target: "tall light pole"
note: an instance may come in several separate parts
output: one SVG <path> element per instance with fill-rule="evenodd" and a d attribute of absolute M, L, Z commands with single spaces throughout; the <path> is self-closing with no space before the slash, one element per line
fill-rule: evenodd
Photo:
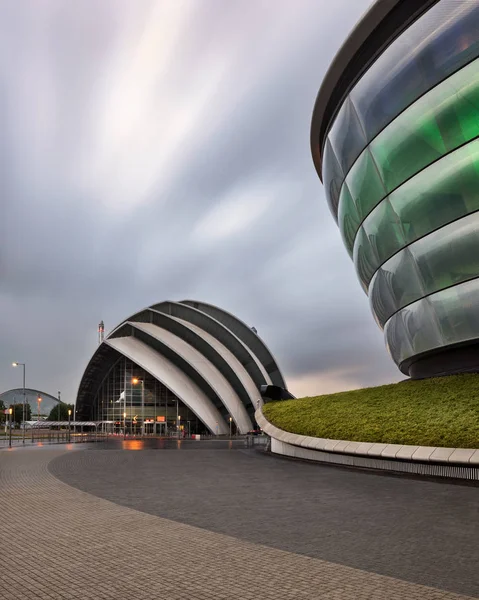
<path fill-rule="evenodd" d="M 178 439 L 180 438 L 181 428 L 181 416 L 178 416 L 177 429 L 178 427 Z"/>
<path fill-rule="evenodd" d="M 230 415 L 229 420 L 229 435 L 231 439 L 232 436 L 232 418 Z"/>
<path fill-rule="evenodd" d="M 71 441 L 71 428 L 70 424 L 71 416 L 71 409 L 68 409 L 68 429 L 69 433 L 68 438 L 69 444 Z"/>
<path fill-rule="evenodd" d="M 12 435 L 11 431 L 12 427 L 11 428 L 12 422 L 12 412 L 13 412 L 12 408 L 9 408 L 9 447 L 11 447 L 11 439 Z"/>
<path fill-rule="evenodd" d="M 141 433 L 142 438 L 144 436 L 145 426 L 144 405 L 144 381 L 143 379 L 139 379 L 135 377 L 131 380 L 134 385 L 141 383 L 141 394 L 142 392 L 141 401 L 141 416 L 142 420 Z"/>
<path fill-rule="evenodd" d="M 26 398 L 25 385 L 26 377 L 25 375 L 26 367 L 25 363 L 15 362 L 11 363 L 13 367 L 22 366 L 23 368 L 23 427 L 22 442 L 25 443 L 25 427 L 26 407 Z"/>
<path fill-rule="evenodd" d="M 38 396 L 37 399 L 37 421 L 39 424 L 40 416 L 40 404 L 42 400 L 41 396 Z"/>
<path fill-rule="evenodd" d="M 123 412 L 123 422 L 124 436 L 123 438 L 125 441 L 126 437 L 126 412 Z"/>
<path fill-rule="evenodd" d="M 61 393 L 62 392 L 58 391 L 58 406 L 57 421 L 60 422 L 61 418 L 60 419 L 61 407 Z M 71 412 L 72 411 L 69 411 L 69 415 Z"/>

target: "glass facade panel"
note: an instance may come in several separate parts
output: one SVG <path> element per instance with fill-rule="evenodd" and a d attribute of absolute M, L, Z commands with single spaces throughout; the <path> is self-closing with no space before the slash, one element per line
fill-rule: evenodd
<path fill-rule="evenodd" d="M 413 244 L 410 248 L 423 280 L 426 294 L 430 294 L 442 289 L 479 276 L 479 213 L 474 213 L 439 230 Z"/>
<path fill-rule="evenodd" d="M 387 306 L 389 313 L 375 300 L 380 290 L 374 290 L 372 281 L 370 289 L 372 308 L 381 325 L 395 312 L 407 305 L 418 300 L 425 295 L 424 286 L 416 265 L 409 248 L 406 248 L 394 256 L 381 267 L 380 271 L 388 288 L 388 297 L 391 299 Z"/>
<path fill-rule="evenodd" d="M 126 426 L 126 434 L 141 435 L 143 426 L 143 434 L 174 435 L 196 433 L 206 433 L 207 429 L 191 410 L 185 405 L 167 388 L 154 378 L 128 359 L 122 357 L 112 368 L 102 383 L 95 398 L 93 415 L 94 420 L 109 421 L 114 432 L 121 433 Z M 141 381 L 144 381 L 144 395 L 142 395 L 142 388 Z M 133 383 L 134 378 L 139 379 L 138 383 Z M 182 418 L 177 421 L 177 415 Z"/>
<path fill-rule="evenodd" d="M 342 235 L 343 241 L 351 257 L 352 257 L 353 253 L 354 240 L 360 224 L 360 219 L 348 187 L 346 183 L 344 183 L 341 190 L 338 209 L 338 224 Z"/>
<path fill-rule="evenodd" d="M 410 177 L 440 157 L 479 135 L 479 61 L 478 59 L 443 82 L 411 106 L 381 132 L 371 144 L 370 148 L 388 193 Z"/>
<path fill-rule="evenodd" d="M 387 320 L 396 310 L 395 303 L 391 293 L 390 286 L 387 276 L 383 269 L 379 269 L 372 278 L 368 292 L 369 296 L 370 307 L 377 324 L 382 328 Z"/>
<path fill-rule="evenodd" d="M 384 186 L 379 176 L 378 171 L 368 148 L 361 155 L 351 169 L 346 179 L 349 190 L 356 206 L 357 212 L 361 220 L 365 218 L 369 213 L 380 201 L 386 194 Z"/>
<path fill-rule="evenodd" d="M 364 133 L 362 129 L 354 107 L 349 97 L 347 97 L 343 104 L 335 119 L 334 123 L 328 136 L 334 151 L 339 160 L 341 166 L 344 173 L 347 173 L 356 158 L 365 147 L 367 143 Z"/>
<path fill-rule="evenodd" d="M 335 220 L 337 221 L 337 212 L 339 197 L 341 186 L 344 180 L 344 176 L 342 170 L 330 144 L 329 140 L 326 140 L 323 157 L 323 164 L 322 171 L 324 188 L 325 188 L 327 202 Z"/>
<path fill-rule="evenodd" d="M 388 199 L 387 198 L 381 202 L 370 216 L 364 222 L 363 227 L 369 239 L 371 246 L 375 249 L 375 254 L 378 258 L 377 268 L 394 253 L 401 248 L 405 246 L 405 238 L 400 220 L 394 211 Z"/>
<path fill-rule="evenodd" d="M 475 141 L 446 156 L 421 172 L 392 193 L 389 197 L 392 206 L 401 221 L 406 241 L 410 243 L 438 228 L 469 213 L 479 209 L 479 141 Z"/>
<path fill-rule="evenodd" d="M 413 354 L 411 342 L 404 327 L 402 316 L 402 311 L 393 315 L 393 317 L 387 321 L 384 330 L 386 346 L 393 360 L 398 364 Z"/>
<path fill-rule="evenodd" d="M 403 110 L 428 90 L 469 62 L 479 56 L 479 5 L 469 0 L 441 0 L 405 31 L 393 42 L 363 76 L 350 94 L 367 137 L 369 141 Z"/>
<path fill-rule="evenodd" d="M 479 280 L 475 279 L 466 283 L 444 290 L 435 294 L 430 297 L 431 304 L 437 316 L 438 322 L 440 323 L 443 334 L 444 343 L 449 344 L 458 343 L 479 337 Z"/>
<path fill-rule="evenodd" d="M 406 307 L 394 315 L 402 324 L 404 330 L 404 334 L 410 343 L 411 353 L 407 354 L 404 353 L 407 349 L 404 345 L 401 349 L 401 353 L 398 359 L 399 363 L 410 357 L 442 346 L 443 342 L 442 337 L 435 315 L 428 298 L 424 298 Z"/>
<path fill-rule="evenodd" d="M 354 247 L 354 252 L 353 259 L 359 279 L 364 290 L 367 291 L 368 284 L 377 268 L 378 262 L 378 258 L 363 228 L 361 227 L 358 231 Z"/>

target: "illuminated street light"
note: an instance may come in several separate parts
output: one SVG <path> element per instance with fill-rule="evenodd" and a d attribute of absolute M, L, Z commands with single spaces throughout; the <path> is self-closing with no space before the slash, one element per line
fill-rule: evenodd
<path fill-rule="evenodd" d="M 142 378 L 141 380 L 136 377 L 132 379 L 132 384 L 137 385 L 135 384 L 141 383 L 142 388 L 141 389 L 142 393 L 141 402 L 141 414 L 142 422 L 141 431 L 141 435 L 143 438 L 145 432 L 145 428 L 144 426 L 145 422 L 144 409 L 144 381 Z"/>
<path fill-rule="evenodd" d="M 25 363 L 21 363 L 16 361 L 11 363 L 13 367 L 23 366 L 23 411 L 22 418 L 23 422 L 22 424 L 23 426 L 22 443 L 25 443 L 25 431 L 26 409 L 26 403 L 25 380 L 25 373 L 26 367 Z"/>
<path fill-rule="evenodd" d="M 123 418 L 124 434 L 124 439 L 126 439 L 126 412 L 124 412 L 123 414 Z"/>
<path fill-rule="evenodd" d="M 72 413 L 71 409 L 68 409 L 68 426 L 69 434 L 68 439 L 69 437 L 69 444 L 71 441 L 71 424 L 70 426 L 71 420 L 71 413 Z"/>

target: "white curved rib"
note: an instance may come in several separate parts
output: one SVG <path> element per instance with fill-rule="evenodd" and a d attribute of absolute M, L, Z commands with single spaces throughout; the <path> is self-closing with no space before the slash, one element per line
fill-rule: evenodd
<path fill-rule="evenodd" d="M 205 425 L 212 433 L 227 434 L 229 430 L 225 421 L 218 410 L 200 388 L 173 363 L 141 341 L 132 337 L 125 337 L 121 338 L 109 338 L 104 342 L 134 362 L 163 384 L 185 404 Z"/>
<path fill-rule="evenodd" d="M 255 410 L 258 408 L 258 399 L 262 405 L 260 392 L 246 369 L 238 359 L 225 345 L 212 335 L 200 327 L 177 317 L 169 317 L 181 323 L 197 334 L 205 341 L 211 345 L 223 358 L 229 365 L 238 377 L 246 392 Z M 270 384 L 269 376 L 266 373 L 267 380 Z"/>
<path fill-rule="evenodd" d="M 221 400 L 236 424 L 241 433 L 246 433 L 253 428 L 252 422 L 248 414 L 244 405 L 232 386 L 220 371 L 203 354 L 180 337 L 157 325 L 149 323 L 133 322 L 128 322 L 131 326 L 137 329 L 142 330 L 163 343 L 194 367 L 199 374 L 210 386 Z"/>

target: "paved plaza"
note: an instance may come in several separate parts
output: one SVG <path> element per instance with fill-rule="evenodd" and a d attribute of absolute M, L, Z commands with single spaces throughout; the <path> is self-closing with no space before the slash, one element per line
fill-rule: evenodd
<path fill-rule="evenodd" d="M 479 488 L 392 477 L 287 461 L 229 442 L 171 442 L 162 448 L 142 447 L 140 440 L 106 445 L 27 448 L 0 451 L 0 505 L 2 512 L 0 599 L 126 598 L 273 599 L 454 599 L 479 597 L 477 569 L 479 528 L 478 509 Z"/>

